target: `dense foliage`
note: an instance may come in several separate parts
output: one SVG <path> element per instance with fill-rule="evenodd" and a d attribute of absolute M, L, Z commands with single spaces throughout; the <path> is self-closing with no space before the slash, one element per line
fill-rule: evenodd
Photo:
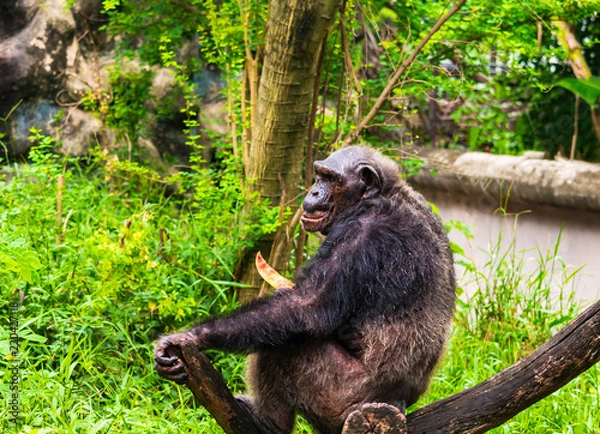
<path fill-rule="evenodd" d="M 200 171 L 178 181 L 202 184 L 192 197 L 177 190 L 165 196 L 165 186 L 153 172 L 126 161 L 113 160 L 109 165 L 102 154 L 84 161 L 59 161 L 46 149 L 52 146 L 51 140 L 34 131 L 32 137 L 38 141 L 30 165 L 5 166 L 0 183 L 0 311 L 9 311 L 8 303 L 24 299 L 18 314 L 20 319 L 21 431 L 26 433 L 97 432 L 220 432 L 202 408 L 193 408 L 189 392 L 154 375 L 151 343 L 164 331 L 181 328 L 205 317 L 234 307 L 232 274 L 238 249 L 270 226 L 265 218 L 247 231 L 239 229 L 241 203 L 235 203 L 239 184 L 223 176 Z M 560 262 L 555 251 L 540 252 L 539 269 L 527 275 L 519 251 L 501 248 L 500 241 L 490 252 L 490 261 L 479 270 L 466 258 L 459 259 L 477 290 L 458 307 L 449 352 L 426 398 L 419 405 L 436 400 L 478 383 L 531 351 L 574 316 L 578 309 L 569 296 L 553 298 L 550 288 L 558 285 L 568 291 L 574 276 Z M 496 432 L 589 433 L 600 424 L 599 368 L 595 368 L 502 427 Z M 243 360 L 236 356 L 210 353 L 232 388 L 242 390 Z M 9 393 L 10 357 L 0 359 L 1 394 Z M 9 320 L 4 315 L 0 323 L 0 353 L 8 354 Z M 57 223 L 57 178 L 63 173 L 65 180 L 62 200 L 63 218 Z M 8 407 L 0 409 L 1 429 L 9 432 Z M 449 224 L 469 234 L 459 222 Z M 304 424 L 297 432 L 311 432 Z"/>
<path fill-rule="evenodd" d="M 575 96 L 566 89 L 553 87 L 561 78 L 574 76 L 558 37 L 555 20 L 566 20 L 580 44 L 592 75 L 600 75 L 600 2 L 596 0 L 528 0 L 520 2 L 472 0 L 437 33 L 395 88 L 392 97 L 364 136 L 365 140 L 394 146 L 399 143 L 457 147 L 499 153 L 517 154 L 529 148 L 568 155 L 573 133 Z M 177 65 L 177 70 L 188 83 L 198 82 L 198 70 L 208 63 L 218 66 L 227 84 L 230 116 L 238 116 L 236 125 L 243 125 L 240 110 L 242 68 L 250 58 L 260 61 L 268 2 L 195 0 L 188 2 L 125 2 L 106 0 L 104 6 L 110 20 L 106 30 L 120 37 L 120 50 L 126 56 L 135 56 L 150 65 Z M 315 139 L 324 149 L 353 129 L 370 108 L 397 68 L 448 7 L 448 2 L 346 0 L 344 16 L 329 35 L 320 84 L 321 99 Z M 597 161 L 600 142 L 593 131 L 589 104 L 583 103 L 578 118 L 577 156 Z"/>
<path fill-rule="evenodd" d="M 152 342 L 162 333 L 183 327 L 199 319 L 233 307 L 233 271 L 241 251 L 268 230 L 274 230 L 278 211 L 242 194 L 238 169 L 232 161 L 227 171 L 200 170 L 163 179 L 150 169 L 102 153 L 82 162 L 56 157 L 52 152 L 53 140 L 34 130 L 31 139 L 37 142 L 30 155 L 33 164 L 8 166 L 3 169 L 0 190 L 0 285 L 3 312 L 22 293 L 25 303 L 19 314 L 20 321 L 22 390 L 37 392 L 23 394 L 22 414 L 26 427 L 50 427 L 88 432 L 104 429 L 110 415 L 124 417 L 117 425 L 128 426 L 128 411 L 139 412 L 138 416 L 163 409 L 131 408 L 123 414 L 120 402 L 132 399 L 131 405 L 151 397 L 145 393 L 159 384 L 152 371 Z M 8 354 L 8 322 L 0 325 L 2 331 L 1 354 Z M 238 364 L 228 371 L 228 377 L 238 377 Z M 58 200 L 58 180 L 62 175 L 65 183 Z M 200 422 L 192 416 L 194 426 L 210 426 L 211 421 Z M 58 203 L 65 213 L 57 220 Z M 241 211 L 250 199 L 255 206 Z M 104 407 L 101 421 L 94 413 Z M 235 359 L 227 358 L 224 366 L 236 363 Z M 193 187 L 194 194 L 182 194 Z"/>

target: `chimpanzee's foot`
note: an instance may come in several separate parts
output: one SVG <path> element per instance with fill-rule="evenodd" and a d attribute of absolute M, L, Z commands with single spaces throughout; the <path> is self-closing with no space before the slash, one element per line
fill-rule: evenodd
<path fill-rule="evenodd" d="M 293 414 L 292 412 L 291 426 L 283 428 L 269 417 L 264 415 L 257 407 L 254 402 L 254 399 L 248 396 L 238 395 L 235 398 L 242 408 L 249 414 L 257 429 L 263 434 L 287 434 L 291 433 L 293 426 Z M 283 423 L 286 425 L 290 425 L 290 423 Z"/>
<path fill-rule="evenodd" d="M 394 405 L 383 403 L 368 403 L 362 405 L 360 408 L 350 413 L 346 419 L 342 432 L 342 434 L 348 432 L 366 434 L 403 434 L 407 433 L 406 418 L 399 408 Z"/>
<path fill-rule="evenodd" d="M 404 415 L 406 415 L 406 410 L 407 408 L 406 401 L 402 400 L 401 401 L 387 402 L 390 404 L 394 406 Z"/>

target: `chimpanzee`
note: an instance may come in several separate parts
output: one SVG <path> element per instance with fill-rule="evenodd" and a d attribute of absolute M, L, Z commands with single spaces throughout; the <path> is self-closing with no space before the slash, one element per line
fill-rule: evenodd
<path fill-rule="evenodd" d="M 192 341 L 200 350 L 211 349 L 249 353 L 249 383 L 253 398 L 238 397 L 239 401 L 252 415 L 257 425 L 266 433 L 292 433 L 296 413 L 302 414 L 319 433 L 339 433 L 347 416 L 367 403 L 387 403 L 403 410 L 415 402 L 426 390 L 435 367 L 441 357 L 449 331 L 455 303 L 455 280 L 452 254 L 442 224 L 422 198 L 401 179 L 396 163 L 370 148 L 355 146 L 344 148 L 314 164 L 316 182 L 303 202 L 302 223 L 306 231 L 318 231 L 327 236 L 314 256 L 295 277 L 295 288 L 278 289 L 273 295 L 256 300 L 223 317 L 211 319 L 187 331 L 162 337 L 158 342 L 155 354 L 156 369 L 161 376 L 179 383 L 185 382 L 187 376 L 183 362 L 177 356 L 180 345 Z"/>

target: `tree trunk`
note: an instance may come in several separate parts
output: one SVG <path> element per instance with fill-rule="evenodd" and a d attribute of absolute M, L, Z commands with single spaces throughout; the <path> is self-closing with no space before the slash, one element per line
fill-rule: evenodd
<path fill-rule="evenodd" d="M 263 199 L 269 199 L 272 205 L 285 205 L 296 211 L 300 190 L 305 138 L 307 132 L 313 91 L 314 75 L 320 49 L 342 0 L 284 0 L 270 2 L 269 20 L 267 25 L 266 44 L 258 95 L 256 123 L 247 160 L 246 172 L 250 193 L 257 191 Z M 246 255 L 241 265 L 240 280 L 252 287 L 239 293 L 241 302 L 254 298 L 259 292 L 261 281 L 254 267 L 255 249 Z M 258 244 L 264 256 L 268 257 L 275 234 L 263 238 Z M 271 265 L 282 265 L 288 261 L 284 258 Z M 282 191 L 285 191 L 285 203 L 281 203 Z M 289 249 L 283 249 L 285 256 L 289 255 Z"/>
<path fill-rule="evenodd" d="M 557 20 L 553 22 L 557 30 L 558 39 L 566 53 L 567 58 L 575 76 L 579 79 L 588 79 L 592 77 L 592 74 L 583 54 L 581 50 L 581 47 L 574 34 L 570 26 L 565 21 Z M 591 114 L 594 132 L 599 142 L 600 142 L 600 111 L 591 106 Z"/>

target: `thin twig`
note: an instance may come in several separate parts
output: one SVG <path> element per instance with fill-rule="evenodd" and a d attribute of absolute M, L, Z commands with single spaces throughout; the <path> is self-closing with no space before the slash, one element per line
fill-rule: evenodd
<path fill-rule="evenodd" d="M 287 243 L 287 239 L 283 237 L 286 225 L 284 225 L 284 213 L 287 197 L 287 191 L 285 187 L 285 183 L 280 172 L 278 175 L 278 179 L 280 183 L 280 187 L 282 192 L 279 207 L 279 212 L 278 223 L 279 227 L 274 238 L 269 258 L 269 264 L 276 269 L 280 269 L 280 262 L 283 252 L 283 246 Z M 269 291 L 269 284 L 264 280 L 259 291 L 259 297 L 266 295 Z"/>
<path fill-rule="evenodd" d="M 313 92 L 313 96 L 311 108 L 310 119 L 308 127 L 306 153 L 305 184 L 306 189 L 312 184 L 313 170 L 312 172 L 314 136 L 316 117 L 318 106 L 318 99 L 325 54 L 326 48 L 327 37 L 325 37 L 322 44 L 317 64 L 314 81 Z"/>
<path fill-rule="evenodd" d="M 242 159 L 243 165 L 246 169 L 248 167 L 249 151 L 250 151 L 249 142 L 249 133 L 247 123 L 247 91 L 248 73 L 247 68 L 244 68 L 242 76 L 241 93 L 241 108 L 242 134 L 241 138 L 242 142 Z"/>
<path fill-rule="evenodd" d="M 440 18 L 428 33 L 421 41 L 390 79 L 388 84 L 382 92 L 369 112 L 362 120 L 354 131 L 350 133 L 343 143 L 343 147 L 347 146 L 354 142 L 359 136 L 361 132 L 365 129 L 377 114 L 389 96 L 390 93 L 399 79 L 413 63 L 415 59 L 422 49 L 429 41 L 450 18 L 458 12 L 467 0 L 459 0 L 444 16 Z"/>
<path fill-rule="evenodd" d="M 335 141 L 337 141 L 340 134 L 340 117 L 342 102 L 342 89 L 344 81 L 345 71 L 345 63 L 342 63 L 341 68 L 340 76 L 338 86 L 338 92 L 336 106 L 335 134 L 334 135 Z M 331 148 L 332 143 L 330 143 L 328 148 Z M 327 155 L 330 149 L 327 149 Z"/>
<path fill-rule="evenodd" d="M 579 114 L 580 96 L 576 94 L 575 105 L 574 126 L 574 130 L 572 138 L 570 157 L 570 160 L 573 160 L 575 156 L 575 152 L 578 135 L 578 133 L 579 127 L 578 129 Z"/>
<path fill-rule="evenodd" d="M 342 48 L 344 52 L 344 56 L 346 68 L 351 76 L 355 85 L 358 95 L 362 95 L 362 88 L 359 81 L 356 73 L 354 70 L 351 54 L 349 50 L 348 42 L 346 33 L 345 22 L 345 9 L 346 1 L 342 2 L 340 17 L 340 22 L 341 40 Z"/>
<path fill-rule="evenodd" d="M 237 160 L 239 157 L 239 152 L 237 136 L 237 125 L 235 116 L 234 101 L 232 86 L 228 86 L 227 98 L 228 100 L 228 119 L 230 124 L 231 130 L 232 140 L 232 144 L 234 156 Z"/>
<path fill-rule="evenodd" d="M 323 128 L 327 106 L 327 98 L 329 87 L 329 81 L 331 76 L 330 72 L 330 68 L 332 56 L 332 53 L 329 53 L 326 68 L 325 66 L 326 76 L 322 92 L 321 115 L 321 127 L 318 131 L 318 136 L 317 136 L 315 149 L 313 151 L 313 160 L 320 153 L 318 153 L 320 145 L 323 135 Z"/>
<path fill-rule="evenodd" d="M 128 229 L 131 227 L 131 223 L 132 223 L 131 219 L 126 219 L 124 223 L 123 231 L 121 233 L 119 240 L 119 247 L 124 249 L 125 245 L 125 241 L 128 233 Z"/>

